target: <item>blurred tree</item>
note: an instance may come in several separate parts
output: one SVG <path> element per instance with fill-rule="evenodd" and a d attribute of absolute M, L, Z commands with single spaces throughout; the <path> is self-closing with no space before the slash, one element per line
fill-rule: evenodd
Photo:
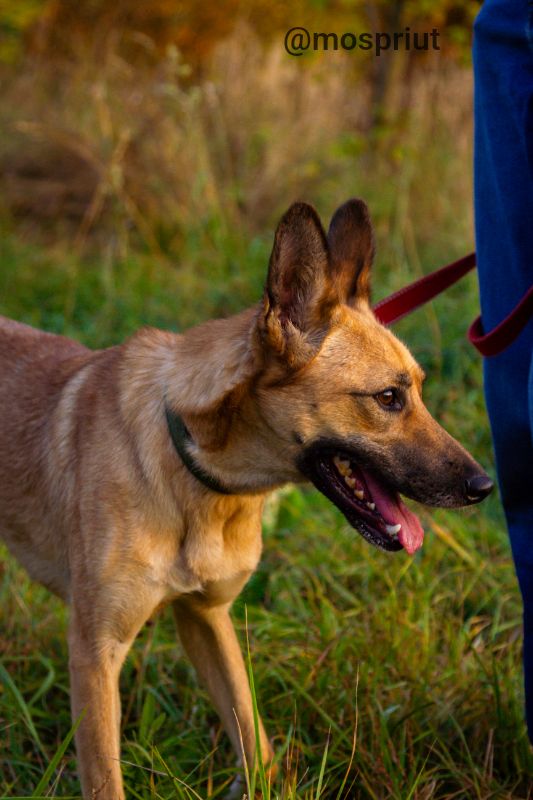
<path fill-rule="evenodd" d="M 199 3 L 195 0 L 152 0 L 148 3 L 140 0 L 118 0 L 111 4 L 105 0 L 87 0 L 79 5 L 67 0 L 44 0 L 40 17 L 27 33 L 28 48 L 33 52 L 52 58 L 100 58 L 106 50 L 118 51 L 130 61 L 157 61 L 170 45 L 177 46 L 186 61 L 196 72 L 201 68 L 217 42 L 229 35 L 239 21 L 246 20 L 262 39 L 268 37 L 304 15 L 312 17 L 321 6 L 299 0 L 288 3 L 265 0 L 222 0 Z"/>
<path fill-rule="evenodd" d="M 24 34 L 42 15 L 46 0 L 18 0 L 14 2 L 10 0 L 0 0 L 0 62 L 12 63 L 21 55 Z"/>
<path fill-rule="evenodd" d="M 195 0 L 116 0 L 112 3 L 102 0 L 86 0 L 78 4 L 70 0 L 0 0 L 0 32 L 7 33 L 12 49 L 18 37 L 30 52 L 50 58 L 64 58 L 76 60 L 83 58 L 101 59 L 106 50 L 117 51 L 129 60 L 156 62 L 171 44 L 178 47 L 187 63 L 196 71 L 202 67 L 216 43 L 230 34 L 238 21 L 245 20 L 264 42 L 295 25 L 304 25 L 311 30 L 346 31 L 370 30 L 387 32 L 400 31 L 407 25 L 420 30 L 438 27 L 445 36 L 447 53 L 455 57 L 463 57 L 469 48 L 471 25 L 479 4 L 470 0 L 313 0 L 292 0 L 288 2 L 276 0 L 210 0 L 200 3 Z M 374 65 L 378 94 L 385 100 L 389 83 L 396 81 L 395 74 L 405 77 L 407 63 L 414 58 L 413 54 L 395 59 L 385 53 Z"/>
<path fill-rule="evenodd" d="M 442 54 L 455 60 L 464 61 L 470 59 L 470 45 L 473 22 L 481 4 L 481 0 L 408 0 L 364 0 L 364 7 L 369 25 L 371 30 L 391 33 L 405 31 L 407 27 L 412 32 L 430 32 L 435 28 L 440 32 L 439 43 Z M 373 103 L 374 115 L 369 125 L 386 124 L 397 117 L 402 107 L 409 104 L 409 77 L 414 62 L 424 57 L 425 53 L 412 50 L 408 51 L 401 49 L 396 52 L 392 50 L 384 51 L 374 62 Z M 355 5 L 362 5 L 354 0 Z"/>
<path fill-rule="evenodd" d="M 76 4 L 68 0 L 46 0 L 42 14 L 28 33 L 28 48 L 31 52 L 48 58 L 100 60 L 107 51 L 118 52 L 131 61 L 157 61 L 170 43 L 174 44 L 196 65 L 201 64 L 216 42 L 230 33 L 238 6 L 238 0 L 226 0 L 216 3 L 201 3 L 179 0 L 152 0 L 148 3 L 135 0 L 117 0 L 113 4 L 103 0 L 88 0 Z"/>

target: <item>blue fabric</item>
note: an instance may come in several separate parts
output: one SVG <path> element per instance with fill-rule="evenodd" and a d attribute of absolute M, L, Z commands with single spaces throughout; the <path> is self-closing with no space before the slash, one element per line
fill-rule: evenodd
<path fill-rule="evenodd" d="M 533 5 L 526 0 L 485 0 L 474 26 L 475 130 L 475 153 L 474 157 L 476 241 L 483 330 L 489 331 L 507 316 L 533 282 Z M 499 484 L 509 532 L 515 566 L 524 604 L 524 665 L 528 730 L 533 742 L 533 321 L 530 321 L 513 345 L 498 356 L 486 358 L 484 364 L 485 395 L 493 436 Z"/>

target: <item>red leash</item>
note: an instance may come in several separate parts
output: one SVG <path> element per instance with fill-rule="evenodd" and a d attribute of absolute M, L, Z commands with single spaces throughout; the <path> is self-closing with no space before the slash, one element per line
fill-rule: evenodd
<path fill-rule="evenodd" d="M 397 321 L 439 294 L 459 280 L 476 266 L 476 254 L 472 253 L 431 273 L 404 287 L 378 303 L 374 308 L 375 315 L 384 324 Z M 483 356 L 490 356 L 499 354 L 515 340 L 533 315 L 533 285 L 518 304 L 504 320 L 489 333 L 484 333 L 480 315 L 471 325 L 468 332 L 469 340 Z"/>

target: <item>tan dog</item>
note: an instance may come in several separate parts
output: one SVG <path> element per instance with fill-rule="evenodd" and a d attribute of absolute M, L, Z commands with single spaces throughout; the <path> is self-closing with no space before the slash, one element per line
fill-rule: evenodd
<path fill-rule="evenodd" d="M 122 345 L 95 353 L 70 340 L 0 318 L 0 534 L 31 576 L 70 603 L 69 650 L 73 717 L 86 712 L 76 736 L 83 797 L 123 798 L 119 743 L 120 711 L 118 680 L 121 665 L 139 629 L 158 606 L 172 601 L 182 643 L 207 687 L 236 750 L 252 764 L 256 754 L 251 697 L 244 665 L 228 609 L 256 566 L 261 552 L 261 512 L 266 493 L 286 482 L 310 479 L 364 536 L 382 549 L 416 551 L 424 535 L 416 516 L 400 500 L 398 492 L 430 505 L 455 507 L 478 502 L 493 488 L 482 469 L 431 417 L 420 398 L 423 373 L 405 347 L 375 319 L 369 305 L 369 276 L 373 253 L 373 234 L 364 202 L 352 199 L 336 212 L 326 237 L 316 212 L 306 204 L 292 205 L 277 229 L 263 302 L 232 318 L 207 322 L 181 335 L 143 329 Z M 273 760 L 269 741 L 260 725 L 260 748 L 266 764 Z"/>

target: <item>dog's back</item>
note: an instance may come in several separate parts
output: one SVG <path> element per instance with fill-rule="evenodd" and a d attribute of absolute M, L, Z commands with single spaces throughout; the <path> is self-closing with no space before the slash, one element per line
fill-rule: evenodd
<path fill-rule="evenodd" d="M 50 473 L 47 456 L 50 445 L 52 421 L 66 385 L 94 355 L 90 350 L 71 340 L 34 329 L 29 326 L 0 317 L 0 536 L 33 577 L 64 596 L 66 592 L 67 561 L 64 544 L 56 531 L 50 530 L 50 519 L 55 514 L 50 492 Z"/>

